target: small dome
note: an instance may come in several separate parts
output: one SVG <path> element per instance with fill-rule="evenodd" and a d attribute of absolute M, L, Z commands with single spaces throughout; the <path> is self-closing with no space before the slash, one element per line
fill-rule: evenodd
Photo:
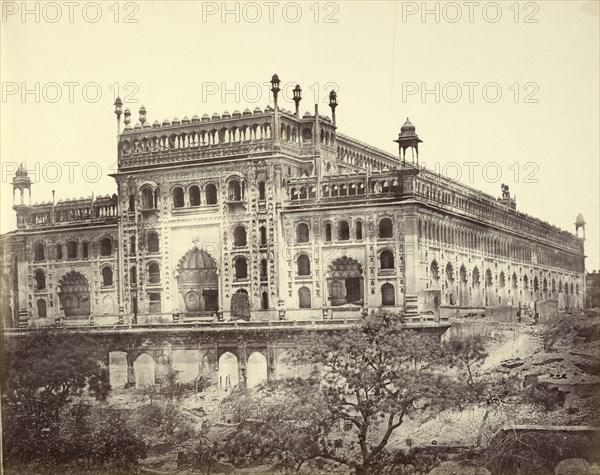
<path fill-rule="evenodd" d="M 148 128 L 152 128 L 152 127 L 149 122 L 145 122 L 143 123 L 143 127 L 144 129 Z"/>
<path fill-rule="evenodd" d="M 216 269 L 216 262 L 214 258 L 204 251 L 196 247 L 191 251 L 180 261 L 181 269 L 185 270 L 192 269 L 190 270 L 205 269 Z"/>
<path fill-rule="evenodd" d="M 243 116 L 248 116 L 252 115 L 252 113 L 249 109 L 245 109 L 243 113 Z"/>
<path fill-rule="evenodd" d="M 311 116 L 310 112 L 308 110 L 303 116 L 303 118 L 310 118 Z"/>
<path fill-rule="evenodd" d="M 191 120 L 192 124 L 195 124 L 200 122 L 200 118 L 199 116 L 195 114 L 192 118 Z"/>
<path fill-rule="evenodd" d="M 222 118 L 225 119 L 227 119 L 231 117 L 231 114 L 227 111 L 226 111 L 222 114 Z"/>
<path fill-rule="evenodd" d="M 241 114 L 239 110 L 235 110 L 232 115 L 232 117 L 237 118 L 241 117 Z"/>
<path fill-rule="evenodd" d="M 401 130 L 401 135 L 414 135 L 416 131 L 416 127 L 410 122 L 408 118 L 407 118 L 406 122 L 402 125 Z"/>
<path fill-rule="evenodd" d="M 265 112 L 269 112 L 273 111 L 273 107 L 272 109 L 270 105 L 269 105 L 265 108 Z"/>
<path fill-rule="evenodd" d="M 189 124 L 190 122 L 189 118 L 186 116 L 185 115 L 181 122 L 183 124 Z"/>
<path fill-rule="evenodd" d="M 164 119 L 163 123 L 161 124 L 164 126 L 169 126 L 171 125 L 169 120 L 168 119 Z"/>
<path fill-rule="evenodd" d="M 156 119 L 152 125 L 153 128 L 159 128 L 161 125 Z"/>
<path fill-rule="evenodd" d="M 137 122 L 134 127 L 135 130 L 141 130 L 142 128 L 142 126 L 140 122 Z"/>
<path fill-rule="evenodd" d="M 580 213 L 579 213 L 576 218 L 576 223 L 575 223 L 577 227 L 583 226 L 586 224 L 583 215 Z"/>
<path fill-rule="evenodd" d="M 206 113 L 204 114 L 203 115 L 201 121 L 204 122 L 210 121 L 210 116 Z"/>
<path fill-rule="evenodd" d="M 20 178 L 24 178 L 28 176 L 27 170 L 25 169 L 24 164 L 21 164 L 18 169 L 15 173 L 15 176 Z"/>
<path fill-rule="evenodd" d="M 212 119 L 214 120 L 218 120 L 220 119 L 220 115 L 219 114 L 215 112 L 214 114 L 213 112 Z"/>
<path fill-rule="evenodd" d="M 181 124 L 181 121 L 176 117 L 175 117 L 172 122 L 172 125 L 177 125 Z"/>
<path fill-rule="evenodd" d="M 255 106 L 254 113 L 255 114 L 261 114 L 262 112 L 262 110 L 257 106 L 256 108 Z"/>

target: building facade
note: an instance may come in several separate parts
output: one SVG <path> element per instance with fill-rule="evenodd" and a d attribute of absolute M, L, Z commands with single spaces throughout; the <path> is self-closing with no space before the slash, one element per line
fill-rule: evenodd
<path fill-rule="evenodd" d="M 295 113 L 278 106 L 279 79 L 272 77 L 273 107 L 150 123 L 142 106 L 138 121 L 132 128 L 130 111 L 124 110 L 124 128 L 118 138 L 117 192 L 110 196 L 31 205 L 32 186 L 23 166 L 13 178 L 17 230 L 2 236 L 2 310 L 4 327 L 93 324 L 146 323 L 347 319 L 380 308 L 401 311 L 416 321 L 423 315 L 439 315 L 440 308 L 477 309 L 493 306 L 529 306 L 555 299 L 559 308 L 582 308 L 585 301 L 584 243 L 585 221 L 578 215 L 575 235 L 518 211 L 506 186 L 498 199 L 417 165 L 419 138 L 408 119 L 398 137 L 400 156 L 395 156 L 337 132 L 336 124 L 337 95 L 330 94 L 331 118 L 315 112 L 299 115 L 300 88 L 295 89 Z M 117 100 L 115 112 L 120 123 L 121 103 Z"/>

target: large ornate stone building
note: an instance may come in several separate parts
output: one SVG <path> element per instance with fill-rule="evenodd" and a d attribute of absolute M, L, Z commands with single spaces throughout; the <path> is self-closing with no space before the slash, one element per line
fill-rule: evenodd
<path fill-rule="evenodd" d="M 99 326 L 131 323 L 246 320 L 251 321 L 345 319 L 382 307 L 403 311 L 417 321 L 422 314 L 437 315 L 442 307 L 481 309 L 487 306 L 527 305 L 555 299 L 560 307 L 582 307 L 584 300 L 584 239 L 515 210 L 517 205 L 505 186 L 499 199 L 418 166 L 418 137 L 407 119 L 398 137 L 400 156 L 395 156 L 339 133 L 336 127 L 336 94 L 330 94 L 331 118 L 315 112 L 299 115 L 300 87 L 294 91 L 295 114 L 278 106 L 279 79 L 272 77 L 273 107 L 150 123 L 142 106 L 138 121 L 132 128 L 130 111 L 124 110 L 124 128 L 118 139 L 117 193 L 110 196 L 31 205 L 31 182 L 24 167 L 18 170 L 13 181 L 18 229 L 1 237 L 3 324 L 7 327 L 92 323 Z M 407 151 L 417 155 L 417 164 L 406 160 Z M 577 232 L 586 225 L 580 215 L 575 226 Z M 121 102 L 116 100 L 117 121 L 121 120 Z"/>

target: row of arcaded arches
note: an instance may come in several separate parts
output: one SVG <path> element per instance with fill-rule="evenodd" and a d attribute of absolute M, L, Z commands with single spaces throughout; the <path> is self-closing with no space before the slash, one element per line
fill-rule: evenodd
<path fill-rule="evenodd" d="M 489 267 L 483 272 L 475 265 L 469 272 L 464 264 L 456 267 L 449 261 L 443 268 L 434 259 L 428 267 L 429 278 L 427 288 L 431 290 L 442 290 L 447 298 L 445 303 L 456 305 L 490 305 L 510 303 L 514 304 L 515 300 L 529 302 L 529 301 L 558 298 L 559 293 L 579 295 L 579 285 L 572 276 L 557 277 L 544 275 L 544 271 L 524 270 L 508 272 L 493 270 Z"/>
<path fill-rule="evenodd" d="M 197 148 L 207 146 L 224 145 L 257 140 L 267 140 L 272 138 L 272 128 L 270 122 L 265 122 L 235 126 L 197 130 L 189 132 L 173 133 L 169 135 L 152 135 L 122 140 L 119 145 L 121 155 L 125 155 L 153 152 Z"/>
<path fill-rule="evenodd" d="M 64 244 L 60 242 L 55 244 L 53 248 L 54 252 L 50 259 L 58 260 L 69 259 L 88 259 L 90 256 L 90 240 L 69 240 Z M 102 257 L 110 257 L 113 253 L 113 242 L 111 237 L 104 237 L 99 240 L 99 255 Z M 37 241 L 34 245 L 34 262 L 40 262 L 48 260 L 47 247 L 45 243 Z"/>

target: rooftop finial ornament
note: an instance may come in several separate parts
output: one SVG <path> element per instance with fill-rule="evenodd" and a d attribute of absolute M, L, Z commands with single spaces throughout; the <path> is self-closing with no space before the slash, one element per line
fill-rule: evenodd
<path fill-rule="evenodd" d="M 301 88 L 299 84 L 297 84 L 293 90 L 293 99 L 295 103 L 295 114 L 297 119 L 301 118 L 300 117 L 299 108 L 299 104 L 302 98 L 301 93 L 302 92 Z"/>
<path fill-rule="evenodd" d="M 124 121 L 126 130 L 131 122 L 131 113 L 129 109 L 127 107 L 124 111 Z"/>
<path fill-rule="evenodd" d="M 143 104 L 139 110 L 139 122 L 143 125 L 146 121 L 146 110 Z"/>
<path fill-rule="evenodd" d="M 277 107 L 277 100 L 278 94 L 280 90 L 280 82 L 279 78 L 277 74 L 274 74 L 271 79 L 271 84 L 272 86 L 271 90 L 273 94 L 274 98 L 274 103 L 276 109 Z"/>
<path fill-rule="evenodd" d="M 114 103 L 115 108 L 114 113 L 116 114 L 117 118 L 117 135 L 121 134 L 120 133 L 120 117 L 122 113 L 122 106 L 123 104 L 120 98 L 121 97 L 117 97 Z"/>
<path fill-rule="evenodd" d="M 336 125 L 336 119 L 335 110 L 338 105 L 337 99 L 337 95 L 335 91 L 336 90 L 332 90 L 329 95 L 329 105 L 332 111 L 332 117 L 334 128 Z"/>

